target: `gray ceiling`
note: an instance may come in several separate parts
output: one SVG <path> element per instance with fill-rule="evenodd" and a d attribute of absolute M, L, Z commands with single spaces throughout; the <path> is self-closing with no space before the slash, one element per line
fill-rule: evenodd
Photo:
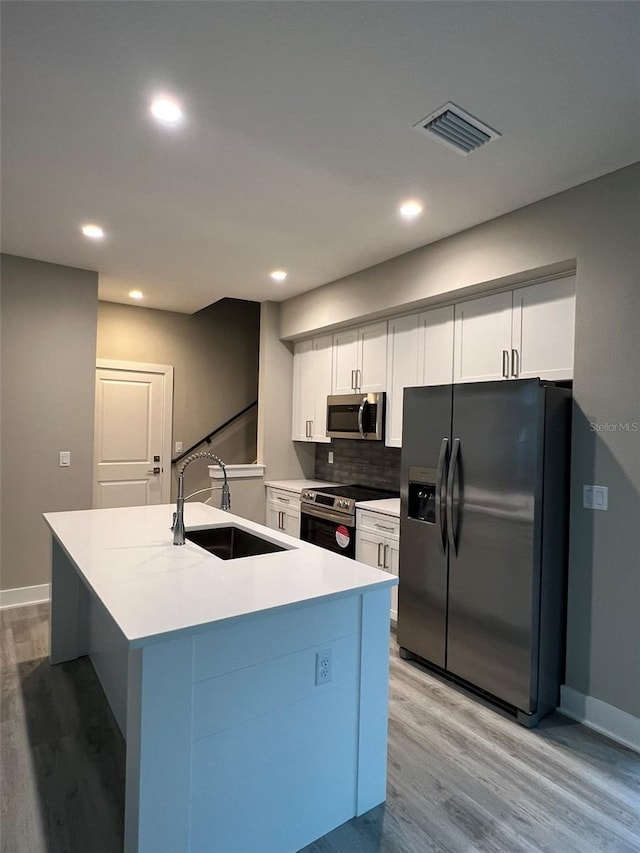
<path fill-rule="evenodd" d="M 102 299 L 127 302 L 130 288 L 143 289 L 147 306 L 191 313 L 224 296 L 252 299 L 284 299 L 634 162 L 640 150 L 640 4 L 636 2 L 292 2 L 2 2 L 2 251 L 99 271 Z M 413 124 L 450 100 L 501 132 L 503 138 L 464 158 L 412 128 Z M 160 128 L 148 115 L 149 100 L 160 91 L 181 99 L 187 118 L 180 129 Z M 426 209 L 420 220 L 409 224 L 397 217 L 397 204 L 407 197 L 421 197 Z M 90 220 L 104 225 L 107 238 L 92 244 L 80 235 L 79 226 Z M 267 275 L 276 266 L 290 271 L 285 284 L 274 284 Z"/>

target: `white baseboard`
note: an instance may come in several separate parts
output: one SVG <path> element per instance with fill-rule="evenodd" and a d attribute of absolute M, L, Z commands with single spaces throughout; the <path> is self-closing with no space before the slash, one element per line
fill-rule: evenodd
<path fill-rule="evenodd" d="M 561 685 L 561 704 L 558 710 L 565 715 L 605 735 L 615 741 L 640 753 L 640 719 L 607 703 L 590 696 L 585 695 L 566 685 Z"/>
<path fill-rule="evenodd" d="M 19 607 L 50 601 L 50 584 L 44 584 L 4 590 L 0 590 L 0 609 Z"/>

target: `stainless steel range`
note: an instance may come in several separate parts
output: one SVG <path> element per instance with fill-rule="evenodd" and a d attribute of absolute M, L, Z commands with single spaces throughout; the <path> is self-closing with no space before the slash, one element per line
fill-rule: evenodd
<path fill-rule="evenodd" d="M 301 495 L 300 539 L 351 558 L 355 558 L 356 503 L 366 501 L 398 497 L 398 492 L 382 489 L 377 489 L 360 485 L 344 485 L 324 489 L 304 490 Z"/>

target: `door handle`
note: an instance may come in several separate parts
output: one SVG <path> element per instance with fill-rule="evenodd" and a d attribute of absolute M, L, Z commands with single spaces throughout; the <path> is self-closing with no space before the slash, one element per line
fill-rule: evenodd
<path fill-rule="evenodd" d="M 517 349 L 512 349 L 511 352 L 512 363 L 511 366 L 511 377 L 517 378 L 519 374 L 519 353 Z"/>
<path fill-rule="evenodd" d="M 383 566 L 385 569 L 389 569 L 388 558 L 388 549 L 391 547 L 387 544 L 385 544 L 383 550 Z"/>
<path fill-rule="evenodd" d="M 158 475 L 162 472 L 159 466 L 155 466 L 152 470 L 147 470 L 147 474 L 152 475 Z"/>
<path fill-rule="evenodd" d="M 509 355 L 508 350 L 502 350 L 502 374 L 503 378 L 508 379 L 509 377 Z"/>
<path fill-rule="evenodd" d="M 384 567 L 384 559 L 382 555 L 381 557 L 381 550 L 383 547 L 383 543 L 379 541 L 377 548 L 378 548 L 377 561 L 377 566 L 380 567 Z"/>
<path fill-rule="evenodd" d="M 447 518 L 445 508 L 445 502 L 442 501 L 442 491 L 445 480 L 445 471 L 448 459 L 448 438 L 444 437 L 441 442 L 437 471 L 435 502 L 435 506 L 436 516 L 440 525 L 440 531 L 443 550 L 446 552 L 447 534 Z"/>
<path fill-rule="evenodd" d="M 360 369 L 356 369 L 355 374 L 356 372 L 356 390 L 360 389 L 361 387 L 361 371 Z"/>
<path fill-rule="evenodd" d="M 364 408 L 367 403 L 367 399 L 368 398 L 364 397 L 359 407 L 358 414 L 358 428 L 361 435 L 364 439 L 365 434 L 363 428 L 363 418 Z"/>
<path fill-rule="evenodd" d="M 447 518 L 447 530 L 450 552 L 455 555 L 457 553 L 456 542 L 456 532 L 454 528 L 453 509 L 453 491 L 456 471 L 458 464 L 460 445 L 460 438 L 455 438 L 453 444 L 453 448 L 449 468 L 447 480 L 446 512 Z"/>
<path fill-rule="evenodd" d="M 355 370 L 351 370 L 351 388 L 352 390 L 356 390 L 355 376 Z"/>

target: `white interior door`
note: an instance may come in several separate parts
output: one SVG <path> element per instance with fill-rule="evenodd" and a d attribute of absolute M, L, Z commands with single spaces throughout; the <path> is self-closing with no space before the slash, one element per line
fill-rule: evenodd
<path fill-rule="evenodd" d="M 94 508 L 116 507 L 166 503 L 170 502 L 171 466 L 171 440 L 173 368 L 165 365 L 137 364 L 99 360 L 96 369 L 94 464 Z"/>

